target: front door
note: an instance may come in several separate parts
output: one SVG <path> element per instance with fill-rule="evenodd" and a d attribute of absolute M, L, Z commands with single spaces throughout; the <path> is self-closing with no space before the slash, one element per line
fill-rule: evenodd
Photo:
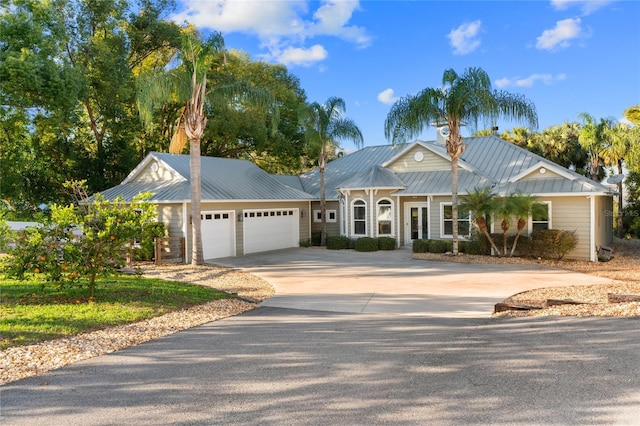
<path fill-rule="evenodd" d="M 429 224 L 428 205 L 425 203 L 407 203 L 405 206 L 405 242 L 410 245 L 416 239 L 429 239 Z"/>

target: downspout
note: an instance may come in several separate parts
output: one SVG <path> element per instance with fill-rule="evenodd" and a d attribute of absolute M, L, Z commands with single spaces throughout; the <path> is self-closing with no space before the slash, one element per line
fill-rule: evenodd
<path fill-rule="evenodd" d="M 589 196 L 587 197 L 590 201 L 590 245 L 589 243 L 590 261 L 593 262 L 597 262 L 597 254 L 595 244 L 595 196 Z"/>
<path fill-rule="evenodd" d="M 364 235 L 369 235 L 369 233 L 372 238 L 375 238 L 377 233 L 375 225 L 376 225 L 375 216 L 375 210 L 373 202 L 374 198 L 373 193 L 373 189 L 369 189 L 370 201 L 370 213 L 371 229 L 371 233 L 368 232 Z"/>
<path fill-rule="evenodd" d="M 187 203 L 183 201 L 182 206 L 182 215 L 183 219 L 182 228 L 183 237 L 185 238 L 185 263 L 190 263 L 189 255 L 191 252 L 189 246 L 189 237 L 188 239 L 189 234 L 188 230 L 189 222 L 189 214 L 187 208 Z"/>

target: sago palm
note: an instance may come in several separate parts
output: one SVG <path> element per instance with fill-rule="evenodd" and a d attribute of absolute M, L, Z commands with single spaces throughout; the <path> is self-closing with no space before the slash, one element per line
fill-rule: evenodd
<path fill-rule="evenodd" d="M 421 134 L 426 128 L 434 124 L 449 126 L 449 134 L 446 140 L 446 150 L 451 159 L 452 212 L 453 218 L 458 218 L 458 161 L 465 148 L 460 132 L 461 124 L 469 122 L 477 126 L 479 119 L 495 120 L 500 117 L 524 121 L 532 127 L 537 127 L 537 114 L 534 104 L 524 97 L 504 91 L 493 90 L 488 74 L 480 68 L 469 68 L 459 75 L 452 68 L 445 71 L 442 78 L 442 88 L 427 88 L 416 94 L 403 97 L 392 106 L 384 125 L 385 136 L 394 144 L 402 143 Z M 458 255 L 458 221 L 453 220 L 453 254 Z"/>

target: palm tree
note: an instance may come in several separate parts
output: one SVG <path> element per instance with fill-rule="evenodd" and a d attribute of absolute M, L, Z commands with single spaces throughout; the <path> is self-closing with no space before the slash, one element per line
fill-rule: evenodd
<path fill-rule="evenodd" d="M 452 218 L 458 218 L 458 161 L 465 148 L 460 132 L 460 126 L 465 122 L 471 122 L 477 126 L 478 119 L 485 118 L 493 122 L 500 116 L 524 121 L 533 127 L 537 127 L 537 114 L 534 104 L 522 96 L 503 91 L 493 91 L 488 74 L 480 68 L 468 68 L 459 76 L 452 68 L 444 71 L 441 88 L 427 88 L 415 95 L 407 95 L 396 102 L 391 108 L 385 121 L 385 135 L 393 144 L 404 143 L 410 138 L 416 137 L 426 128 L 434 123 L 438 125 L 446 124 L 450 130 L 446 142 L 446 150 L 451 159 L 452 185 Z M 453 220 L 453 254 L 458 255 L 458 221 Z"/>
<path fill-rule="evenodd" d="M 496 202 L 495 196 L 487 186 L 483 188 L 477 188 L 461 198 L 460 208 L 470 212 L 474 221 L 478 227 L 484 234 L 491 246 L 499 256 L 501 252 L 496 245 L 488 229 L 486 218 L 491 216 L 491 214 L 495 211 L 497 203 Z"/>
<path fill-rule="evenodd" d="M 325 173 L 328 156 L 328 149 L 332 146 L 337 146 L 340 140 L 352 140 L 357 147 L 361 147 L 364 141 L 361 131 L 353 121 L 343 116 L 346 111 L 344 99 L 337 97 L 330 97 L 323 105 L 315 102 L 305 107 L 301 118 L 305 126 L 307 139 L 311 145 L 315 145 L 319 151 L 318 162 L 320 177 L 321 230 L 321 246 L 326 245 L 326 205 L 325 182 Z"/>
<path fill-rule="evenodd" d="M 536 197 L 526 194 L 520 193 L 510 194 L 509 197 L 513 215 L 518 218 L 517 229 L 510 255 L 511 258 L 514 254 L 516 249 L 517 243 L 522 231 L 526 227 L 529 216 L 544 217 L 549 213 L 546 205 L 537 201 Z"/>
<path fill-rule="evenodd" d="M 512 196 L 510 195 L 500 199 L 500 200 L 496 202 L 496 206 L 494 210 L 497 219 L 501 219 L 501 228 L 503 232 L 503 250 L 505 257 L 508 252 L 508 240 L 507 235 L 511 225 L 511 218 L 513 214 L 514 206 L 512 200 Z"/>
<path fill-rule="evenodd" d="M 153 111 L 171 101 L 184 103 L 169 149 L 169 153 L 182 153 L 188 141 L 190 161 L 190 193 L 191 205 L 190 212 L 192 228 L 192 247 L 191 264 L 199 265 L 204 264 L 201 227 L 201 139 L 207 123 L 205 108 L 207 103 L 237 101 L 242 98 L 247 98 L 262 106 L 269 104 L 271 97 L 261 89 L 257 89 L 242 81 L 207 89 L 207 72 L 216 65 L 216 61 L 221 57 L 223 66 L 225 62 L 224 39 L 220 33 L 215 33 L 203 43 L 194 33 L 187 33 L 183 37 L 181 50 L 176 53 L 182 65 L 168 70 L 154 71 L 141 76 L 137 85 L 138 106 L 142 120 L 148 127 L 153 123 Z"/>
<path fill-rule="evenodd" d="M 603 152 L 610 143 L 608 139 L 610 130 L 613 125 L 612 120 L 608 119 L 600 119 L 599 123 L 590 115 L 583 112 L 578 115 L 585 121 L 579 132 L 579 144 L 588 152 L 589 158 L 589 176 L 594 180 L 599 181 L 604 175 L 604 165 Z"/>

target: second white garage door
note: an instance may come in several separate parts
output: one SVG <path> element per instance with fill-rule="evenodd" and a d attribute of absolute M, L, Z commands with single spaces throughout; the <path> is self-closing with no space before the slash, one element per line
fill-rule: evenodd
<path fill-rule="evenodd" d="M 202 212 L 201 216 L 202 220 L 201 225 L 203 249 L 203 253 L 204 259 L 211 259 L 232 256 L 236 256 L 235 249 L 234 216 L 234 211 L 212 211 L 208 212 Z"/>
<path fill-rule="evenodd" d="M 299 246 L 299 209 L 273 209 L 271 210 L 244 210 L 243 215 L 244 237 L 244 254 Z"/>

